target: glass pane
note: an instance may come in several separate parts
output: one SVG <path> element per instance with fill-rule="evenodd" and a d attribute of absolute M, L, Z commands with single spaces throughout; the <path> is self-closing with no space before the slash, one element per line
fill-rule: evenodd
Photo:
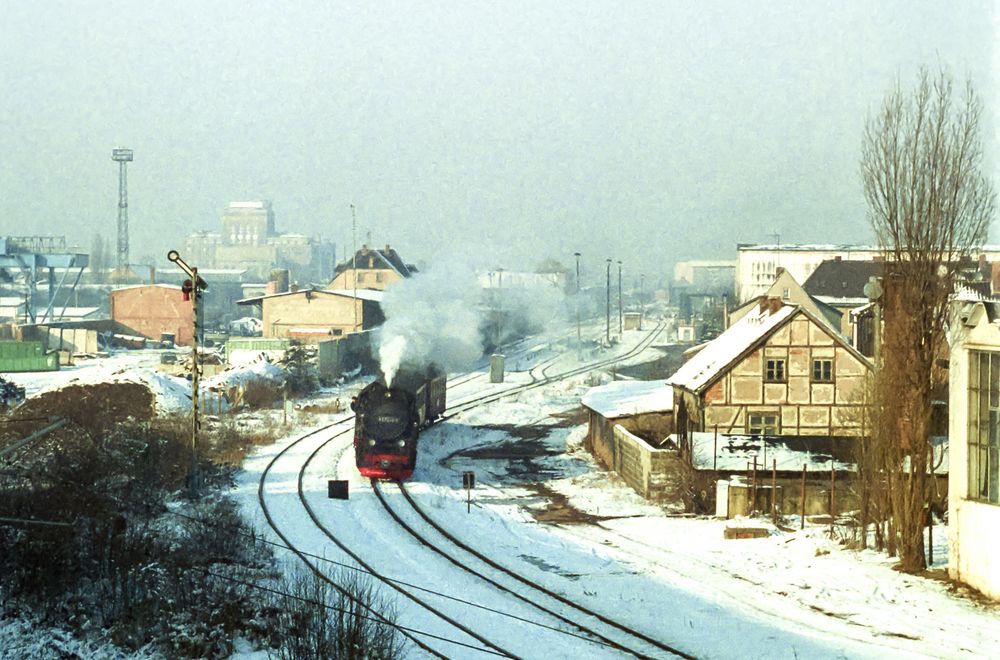
<path fill-rule="evenodd" d="M 988 391 L 989 373 L 989 356 L 985 353 L 980 353 L 979 389 L 981 391 Z"/>
<path fill-rule="evenodd" d="M 978 457 L 977 482 L 976 499 L 986 499 L 987 476 L 989 467 L 987 448 L 984 446 L 980 446 L 977 451 Z"/>
<path fill-rule="evenodd" d="M 995 407 L 1000 406 L 1000 355 L 994 353 L 990 354 L 989 367 L 989 380 L 990 402 L 991 407 Z"/>
<path fill-rule="evenodd" d="M 988 501 L 992 503 L 998 503 L 998 495 L 1000 495 L 1000 489 L 998 489 L 998 478 L 1000 478 L 1000 470 L 998 470 L 998 458 L 1000 458 L 1000 451 L 992 447 L 989 451 L 989 458 L 990 462 L 989 469 L 987 476 L 988 486 Z"/>
<path fill-rule="evenodd" d="M 978 390 L 980 356 L 979 352 L 973 352 L 970 356 L 970 362 L 969 385 L 970 390 Z"/>
<path fill-rule="evenodd" d="M 967 477 L 968 485 L 967 497 L 974 499 L 978 497 L 979 489 L 978 471 L 979 459 L 978 461 L 979 453 L 978 445 L 969 443 L 968 452 L 968 473 Z"/>

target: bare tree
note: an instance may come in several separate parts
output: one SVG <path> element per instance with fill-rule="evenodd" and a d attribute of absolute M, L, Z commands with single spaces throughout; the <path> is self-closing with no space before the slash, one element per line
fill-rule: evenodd
<path fill-rule="evenodd" d="M 861 166 L 869 219 L 887 259 L 882 303 L 885 311 L 882 357 L 875 380 L 869 458 L 879 463 L 868 471 L 877 478 L 889 510 L 886 545 L 891 552 L 898 550 L 901 570 L 916 572 L 925 567 L 923 536 L 931 444 L 931 413 L 935 390 L 939 388 L 943 375 L 935 369 L 935 360 L 942 356 L 948 299 L 958 280 L 959 260 L 982 245 L 995 210 L 995 192 L 982 171 L 983 154 L 980 137 L 981 103 L 969 81 L 960 97 L 956 98 L 952 76 L 944 69 L 934 74 L 922 67 L 913 91 L 903 90 L 898 83 L 886 97 L 879 111 L 868 118 L 864 133 Z"/>

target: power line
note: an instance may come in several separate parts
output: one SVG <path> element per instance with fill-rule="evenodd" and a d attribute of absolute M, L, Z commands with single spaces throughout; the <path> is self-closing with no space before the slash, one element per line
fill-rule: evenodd
<path fill-rule="evenodd" d="M 365 620 L 378 622 L 411 634 L 423 636 L 440 641 L 460 646 L 483 653 L 504 657 L 510 657 L 505 654 L 479 647 L 463 642 L 387 621 L 383 621 L 327 603 L 306 598 L 254 583 L 213 572 L 203 568 L 202 572 L 213 577 L 245 586 L 251 588 L 332 610 L 341 613 L 349 614 Z"/>
<path fill-rule="evenodd" d="M 234 527 L 169 510 L 166 513 L 221 529 L 226 529 L 269 545 L 293 552 L 297 552 L 306 557 L 329 563 L 336 566 L 380 578 L 390 582 L 456 602 L 471 607 L 479 609 L 538 627 L 593 643 L 613 648 L 613 646 L 602 641 L 565 630 L 468 600 L 401 580 L 381 575 L 377 575 L 362 567 L 341 562 L 288 546 L 288 545 L 269 540 L 252 532 L 244 531 Z"/>
<path fill-rule="evenodd" d="M 403 586 L 420 591 L 470 607 L 488 612 L 537 627 L 610 648 L 614 647 L 602 641 L 494 608 L 439 591 L 394 578 L 378 575 L 362 567 L 342 562 L 292 547 L 286 544 L 270 540 L 252 531 L 245 531 L 237 527 L 167 509 L 164 509 L 164 513 L 211 527 L 235 533 L 266 545 L 297 553 L 309 558 L 325 562 L 338 567 L 379 578 Z M 63 523 L 43 521 L 38 521 L 34 524 L 73 527 L 71 523 Z M 0 518 L 0 522 L 12 522 L 33 523 L 29 520 Z M 85 486 L 81 483 L 63 479 L 62 483 L 70 485 Z M 122 502 L 112 497 L 113 502 L 124 507 Z M 92 516 L 83 516 L 89 519 L 97 519 Z M 11 471 L 5 474 L 12 475 Z"/>
<path fill-rule="evenodd" d="M 73 527 L 73 523 L 51 521 L 36 519 L 25 519 L 0 516 L 0 523 L 9 524 L 19 524 L 44 526 L 67 527 Z"/>

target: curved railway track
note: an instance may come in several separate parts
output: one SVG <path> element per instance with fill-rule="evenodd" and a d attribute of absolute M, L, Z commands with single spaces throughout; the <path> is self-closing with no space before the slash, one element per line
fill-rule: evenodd
<path fill-rule="evenodd" d="M 381 491 L 381 486 L 376 480 L 372 480 L 372 487 L 380 503 L 390 516 L 408 533 L 421 544 L 459 568 L 479 578 L 550 616 L 588 635 L 590 641 L 596 640 L 604 645 L 640 658 L 654 658 L 649 650 L 638 649 L 634 642 L 647 645 L 674 657 L 694 658 L 684 652 L 604 615 L 596 612 L 563 595 L 556 592 L 525 576 L 510 569 L 473 548 L 446 530 L 429 516 L 413 498 L 402 483 L 393 481 L 411 508 L 423 521 L 454 546 L 496 571 L 511 578 L 534 592 L 531 596 L 523 594 L 476 569 L 430 540 L 411 525 L 395 510 Z M 537 600 L 540 594 L 594 621 L 584 622 L 543 604 Z M 632 641 L 630 645 L 600 631 L 595 621 L 624 634 Z"/>
<path fill-rule="evenodd" d="M 297 493 L 300 502 L 315 526 L 346 555 L 369 573 L 405 597 L 480 644 L 483 648 L 424 632 L 397 626 L 404 636 L 425 651 L 437 657 L 448 657 L 418 638 L 422 636 L 503 657 L 518 657 L 422 599 L 396 581 L 381 573 L 365 561 L 322 522 L 306 498 L 304 484 L 306 471 L 319 453 L 331 443 L 353 430 L 352 426 L 332 433 L 317 445 L 302 464 L 297 476 Z M 450 407 L 441 419 L 447 419 L 477 406 L 493 402 L 570 377 L 628 359 L 648 348 L 666 327 L 662 322 L 632 349 L 623 354 L 577 367 L 552 376 L 546 374 L 558 358 L 546 361 L 529 371 L 533 382 L 459 402 Z M 352 415 L 296 438 L 273 457 L 264 468 L 258 484 L 258 502 L 269 526 L 282 541 L 311 571 L 341 593 L 351 597 L 343 588 L 325 574 L 279 527 L 267 503 L 266 483 L 271 470 L 289 451 L 310 439 L 352 421 Z M 691 657 L 671 647 L 592 612 L 553 592 L 548 593 L 551 598 L 630 635 L 674 656 Z M 599 642 L 639 657 L 651 657 L 632 649 L 564 615 L 542 608 L 551 616 L 586 633 Z M 497 569 L 545 594 L 545 588 L 495 565 Z M 401 485 L 401 490 L 420 515 L 424 515 L 410 497 Z M 373 616 L 384 623 L 389 623 L 381 614 L 371 610 Z M 474 378 L 459 377 L 454 384 L 462 384 Z M 514 592 L 491 580 L 493 585 L 508 593 Z M 490 565 L 491 560 L 480 555 L 480 560 Z M 374 485 L 372 490 L 381 498 L 380 490 Z M 351 446 L 346 442 L 339 457 Z M 452 537 L 452 542 L 457 545 L 462 542 Z M 476 572 L 464 565 L 463 570 Z M 535 371 L 540 368 L 540 374 L 536 376 Z"/>

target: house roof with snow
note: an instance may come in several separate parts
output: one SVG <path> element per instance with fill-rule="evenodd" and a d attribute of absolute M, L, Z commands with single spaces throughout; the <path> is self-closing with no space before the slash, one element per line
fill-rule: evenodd
<path fill-rule="evenodd" d="M 801 309 L 796 305 L 782 305 L 776 310 L 755 308 L 709 343 L 666 380 L 668 384 L 693 391 L 698 391 L 707 386 L 729 366 L 786 322 Z"/>
<path fill-rule="evenodd" d="M 581 399 L 581 404 L 608 419 L 613 419 L 637 414 L 672 411 L 673 403 L 673 390 L 665 380 L 643 381 L 627 381 L 623 380 L 592 388 Z"/>
<path fill-rule="evenodd" d="M 359 289 L 357 291 L 349 290 L 333 290 L 308 288 L 293 291 L 255 296 L 242 299 L 236 302 L 240 305 L 252 305 L 261 304 L 266 300 L 282 297 L 302 295 L 325 295 L 357 299 L 372 302 L 381 303 L 384 297 L 384 292 L 379 290 Z"/>
<path fill-rule="evenodd" d="M 824 321 L 802 306 L 785 304 L 771 300 L 779 305 L 761 303 L 704 347 L 666 380 L 668 384 L 695 392 L 700 392 L 711 384 L 727 371 L 729 367 L 754 350 L 771 335 L 797 315 L 805 315 L 832 338 L 836 344 L 845 348 L 865 364 L 871 363 Z"/>
<path fill-rule="evenodd" d="M 414 269 L 403 261 L 396 250 L 387 245 L 384 249 L 372 249 L 364 246 L 355 253 L 354 257 L 338 264 L 335 270 L 335 275 L 350 269 L 365 270 L 373 269 L 386 270 L 393 270 L 402 277 L 410 277 Z"/>
<path fill-rule="evenodd" d="M 839 332 L 841 324 L 842 312 L 827 302 L 812 295 L 784 268 L 778 266 L 774 281 L 763 295 L 745 302 L 730 313 L 730 319 L 734 321 L 743 317 L 748 311 L 757 307 L 764 301 L 771 298 L 778 298 L 785 304 L 799 305 L 815 314 L 818 318 L 827 322 L 832 330 Z"/>

